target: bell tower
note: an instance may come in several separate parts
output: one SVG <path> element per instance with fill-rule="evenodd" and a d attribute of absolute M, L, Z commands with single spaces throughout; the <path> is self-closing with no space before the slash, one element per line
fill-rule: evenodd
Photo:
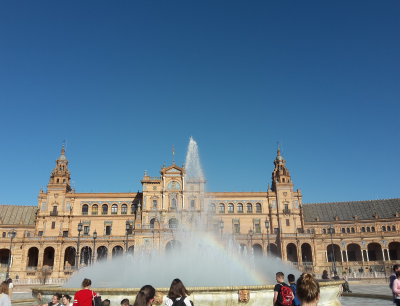
<path fill-rule="evenodd" d="M 286 161 L 281 155 L 280 149 L 278 146 L 277 155 L 277 156 L 274 162 L 275 167 L 272 173 L 272 191 L 277 191 L 277 187 L 284 186 L 293 186 L 292 182 L 291 181 L 290 171 L 286 168 Z"/>
<path fill-rule="evenodd" d="M 60 188 L 64 189 L 64 187 L 67 192 L 71 191 L 70 182 L 70 173 L 68 169 L 68 161 L 65 155 L 65 151 L 64 144 L 63 144 L 61 152 L 61 154 L 57 160 L 56 161 L 56 168 L 53 169 L 51 174 L 49 183 L 48 187 L 49 189 L 56 188 L 60 191 Z"/>

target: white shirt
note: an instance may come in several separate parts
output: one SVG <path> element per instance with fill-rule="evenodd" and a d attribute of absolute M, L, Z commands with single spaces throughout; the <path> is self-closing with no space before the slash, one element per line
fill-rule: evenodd
<path fill-rule="evenodd" d="M 3 293 L 4 294 L 0 294 L 0 306 L 11 306 L 11 301 L 8 295 Z"/>
<path fill-rule="evenodd" d="M 166 306 L 172 306 L 173 304 L 173 300 L 172 300 L 169 298 L 167 298 L 165 305 Z M 186 297 L 184 301 L 185 305 L 187 306 L 191 306 L 191 305 L 190 301 L 188 297 Z M 179 300 L 181 299 L 180 297 L 175 300 Z"/>

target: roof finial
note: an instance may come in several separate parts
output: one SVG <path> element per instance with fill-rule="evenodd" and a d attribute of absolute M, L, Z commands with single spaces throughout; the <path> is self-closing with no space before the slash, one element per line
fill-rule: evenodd
<path fill-rule="evenodd" d="M 172 144 L 172 165 L 175 165 L 175 157 L 174 159 L 175 153 L 174 144 Z"/>
<path fill-rule="evenodd" d="M 65 141 L 64 139 L 62 146 L 62 148 L 61 155 L 65 155 Z"/>
<path fill-rule="evenodd" d="M 280 155 L 280 151 L 279 142 L 277 142 L 277 153 L 279 157 Z"/>

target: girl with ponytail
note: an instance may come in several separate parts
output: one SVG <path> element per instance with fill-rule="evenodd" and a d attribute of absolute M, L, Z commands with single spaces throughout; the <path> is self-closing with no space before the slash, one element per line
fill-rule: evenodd
<path fill-rule="evenodd" d="M 155 293 L 155 289 L 150 285 L 146 285 L 142 287 L 137 295 L 134 303 L 133 306 L 151 306 L 154 299 Z"/>
<path fill-rule="evenodd" d="M 315 278 L 312 274 L 305 273 L 301 275 L 297 281 L 297 296 L 300 301 L 302 306 L 316 306 L 318 303 L 320 296 L 320 289 L 318 281 Z"/>

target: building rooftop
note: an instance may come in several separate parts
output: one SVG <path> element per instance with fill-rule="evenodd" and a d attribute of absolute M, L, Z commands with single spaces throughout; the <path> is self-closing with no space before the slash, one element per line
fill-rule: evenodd
<path fill-rule="evenodd" d="M 400 217 L 400 198 L 396 198 L 394 199 L 372 200 L 357 201 L 322 203 L 312 203 L 303 205 L 305 222 L 319 222 L 346 221 L 363 220 L 395 218 L 397 213 Z"/>
<path fill-rule="evenodd" d="M 3 225 L 19 225 L 22 220 L 22 225 L 35 225 L 36 215 L 38 208 L 37 206 L 32 206 L 10 205 L 0 205 L 0 218 Z"/>

